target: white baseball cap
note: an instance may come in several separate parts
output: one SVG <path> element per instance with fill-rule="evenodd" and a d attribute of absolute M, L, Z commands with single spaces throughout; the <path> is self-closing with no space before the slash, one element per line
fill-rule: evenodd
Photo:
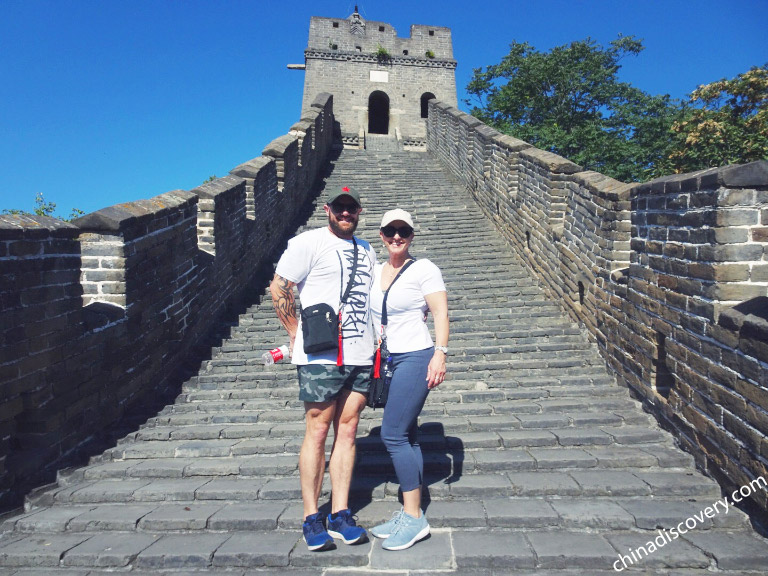
<path fill-rule="evenodd" d="M 388 211 L 383 215 L 380 228 L 382 228 L 388 225 L 392 222 L 397 221 L 401 221 L 406 223 L 412 228 L 414 228 L 414 224 L 411 215 L 407 211 L 398 208 Z"/>

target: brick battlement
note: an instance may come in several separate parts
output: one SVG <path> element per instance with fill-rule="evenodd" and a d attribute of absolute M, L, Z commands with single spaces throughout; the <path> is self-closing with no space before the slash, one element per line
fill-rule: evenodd
<path fill-rule="evenodd" d="M 234 309 L 255 283 L 271 276 L 271 262 L 307 205 L 314 184 L 333 147 L 333 97 L 321 93 L 290 132 L 269 144 L 261 156 L 234 168 L 229 175 L 188 191 L 172 191 L 154 198 L 107 207 L 69 223 L 46 217 L 0 216 L 0 332 L 2 339 L 0 366 L 0 506 L 17 505 L 21 496 L 34 485 L 53 480 L 56 469 L 76 462 L 104 442 L 109 429 L 140 406 L 153 406 L 177 382 L 185 361 L 227 310 Z"/>
<path fill-rule="evenodd" d="M 667 177 L 637 185 L 619 182 L 498 132 L 452 106 L 432 100 L 427 123 L 427 151 L 462 182 L 550 294 L 584 328 L 599 347 L 606 362 L 695 458 L 698 465 L 728 487 L 739 487 L 768 472 L 768 166 L 766 161 Z M 762 509 L 768 509 L 766 493 L 755 495 Z"/>

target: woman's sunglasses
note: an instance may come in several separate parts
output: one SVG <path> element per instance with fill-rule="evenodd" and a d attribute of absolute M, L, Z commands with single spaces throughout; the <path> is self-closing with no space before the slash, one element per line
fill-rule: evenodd
<path fill-rule="evenodd" d="M 412 235 L 414 230 L 409 226 L 396 227 L 394 226 L 385 226 L 380 229 L 384 236 L 389 237 L 394 237 L 395 233 L 399 234 L 401 238 L 407 238 Z"/>

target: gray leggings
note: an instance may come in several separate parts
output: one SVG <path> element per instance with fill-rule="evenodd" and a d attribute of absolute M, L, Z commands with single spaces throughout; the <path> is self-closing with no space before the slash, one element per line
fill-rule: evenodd
<path fill-rule="evenodd" d="M 412 491 L 422 485 L 424 468 L 423 459 L 417 436 L 417 419 L 422 409 L 429 391 L 426 380 L 428 365 L 434 353 L 434 347 L 418 351 L 392 354 L 394 368 L 394 372 L 382 421 L 381 437 L 392 459 L 402 492 Z"/>

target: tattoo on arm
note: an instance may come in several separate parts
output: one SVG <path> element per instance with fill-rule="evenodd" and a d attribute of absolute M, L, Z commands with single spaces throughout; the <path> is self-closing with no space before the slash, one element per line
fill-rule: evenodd
<path fill-rule="evenodd" d="M 293 289 L 294 283 L 291 282 L 277 275 L 275 275 L 270 288 L 272 298 L 273 306 L 281 323 L 289 332 L 296 330 L 298 322 L 295 306 L 295 297 Z"/>

